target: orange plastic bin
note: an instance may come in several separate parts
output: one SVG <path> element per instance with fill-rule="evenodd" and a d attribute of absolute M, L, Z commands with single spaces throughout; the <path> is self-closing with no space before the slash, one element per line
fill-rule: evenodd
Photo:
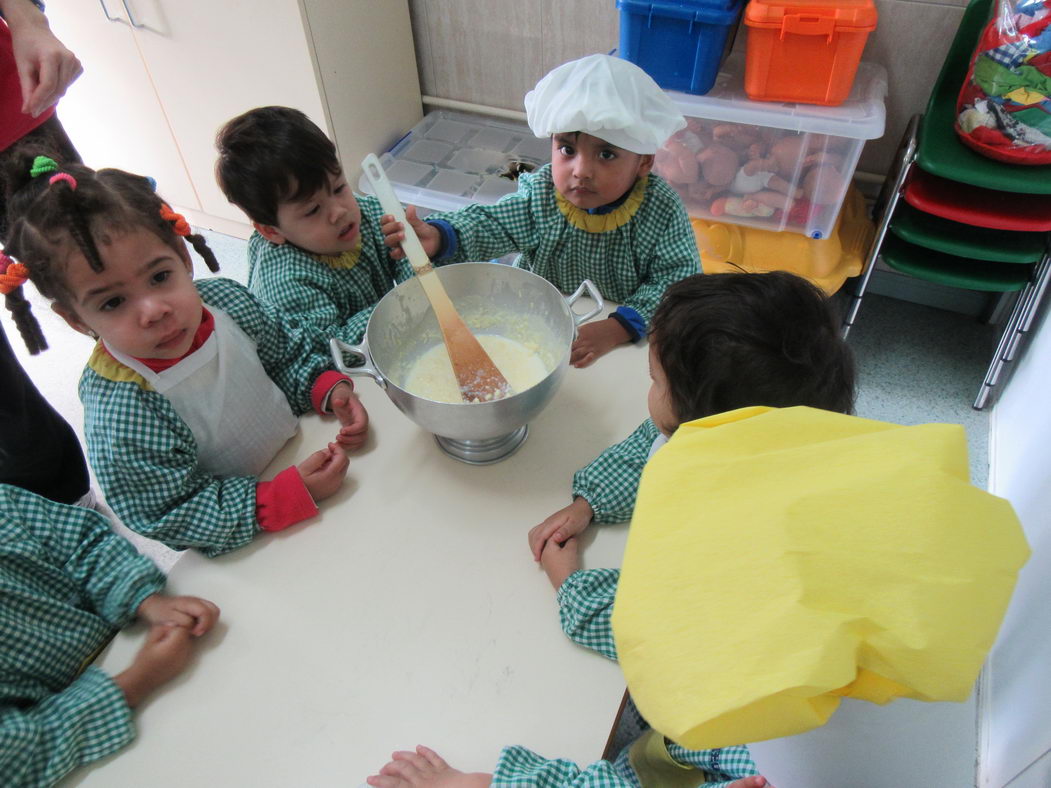
<path fill-rule="evenodd" d="M 849 95 L 857 67 L 869 33 L 876 28 L 877 13 L 873 0 L 749 0 L 743 20 L 748 28 L 745 92 L 753 100 L 796 102 L 838 106 Z"/>

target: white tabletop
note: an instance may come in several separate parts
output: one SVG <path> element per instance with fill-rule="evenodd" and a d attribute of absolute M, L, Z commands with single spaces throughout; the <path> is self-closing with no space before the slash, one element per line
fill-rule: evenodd
<path fill-rule="evenodd" d="M 204 596 L 223 608 L 221 624 L 202 640 L 192 667 L 137 711 L 138 739 L 125 750 L 75 774 L 67 784 L 91 786 L 357 786 L 386 762 L 391 751 L 425 743 L 466 770 L 492 770 L 502 745 L 523 744 L 547 756 L 590 762 L 600 756 L 625 686 L 617 665 L 572 643 L 561 632 L 553 590 L 527 550 L 527 529 L 568 502 L 572 473 L 633 430 L 646 416 L 647 352 L 644 346 L 620 347 L 589 368 L 567 370 L 563 384 L 515 455 L 492 466 L 470 466 L 443 455 L 432 438 L 401 414 L 371 380 L 358 379 L 358 390 L 371 415 L 371 441 L 353 460 L 341 493 L 322 503 L 320 516 L 214 560 L 189 552 L 172 568 L 168 592 Z M 336 434 L 333 420 L 307 415 L 300 432 L 273 462 L 272 472 L 301 460 Z M 618 566 L 627 532 L 623 526 L 592 526 L 584 551 L 585 567 Z M 119 635 L 99 663 L 112 673 L 128 666 L 144 635 L 138 626 Z"/>

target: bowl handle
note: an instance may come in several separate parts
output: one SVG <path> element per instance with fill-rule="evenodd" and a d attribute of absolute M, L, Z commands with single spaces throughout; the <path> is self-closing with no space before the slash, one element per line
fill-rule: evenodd
<path fill-rule="evenodd" d="M 604 310 L 605 306 L 603 298 L 594 283 L 590 279 L 585 279 L 573 294 L 565 299 L 569 306 L 575 322 L 575 327 L 578 327 L 599 314 Z M 592 310 L 582 315 L 575 313 L 572 309 L 573 304 L 584 294 L 585 289 L 591 299 L 595 301 L 596 305 Z"/>
<path fill-rule="evenodd" d="M 330 341 L 330 350 L 335 366 L 342 373 L 352 377 L 369 376 L 383 389 L 387 389 L 387 382 L 383 375 L 376 369 L 367 345 L 367 340 L 363 340 L 361 345 L 351 345 L 333 337 Z M 347 355 L 360 359 L 363 363 L 357 366 L 347 366 Z"/>

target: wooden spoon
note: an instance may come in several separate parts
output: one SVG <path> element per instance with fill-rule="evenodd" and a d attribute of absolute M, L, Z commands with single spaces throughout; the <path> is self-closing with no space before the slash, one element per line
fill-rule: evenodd
<path fill-rule="evenodd" d="M 402 224 L 405 237 L 401 245 L 433 308 L 459 385 L 461 396 L 465 402 L 480 402 L 506 397 L 513 392 L 508 382 L 462 319 L 449 297 L 411 225 L 407 221 L 403 207 L 397 197 L 377 157 L 369 153 L 362 162 L 363 171 L 385 211 Z"/>

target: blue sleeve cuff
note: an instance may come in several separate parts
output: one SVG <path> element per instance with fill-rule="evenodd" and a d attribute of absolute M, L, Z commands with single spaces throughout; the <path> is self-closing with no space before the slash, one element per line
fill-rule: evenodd
<path fill-rule="evenodd" d="M 620 306 L 613 312 L 609 316 L 622 325 L 628 333 L 631 342 L 636 342 L 646 334 L 646 322 L 636 310 L 626 306 Z"/>
<path fill-rule="evenodd" d="M 432 259 L 437 260 L 443 259 L 454 256 L 458 249 L 458 240 L 456 232 L 452 225 L 447 221 L 439 219 L 425 221 L 439 231 L 441 238 L 439 249 Z"/>

